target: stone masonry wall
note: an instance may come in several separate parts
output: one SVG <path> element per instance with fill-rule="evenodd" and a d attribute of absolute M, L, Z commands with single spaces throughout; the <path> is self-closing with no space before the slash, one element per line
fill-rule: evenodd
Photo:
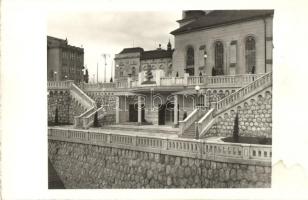
<path fill-rule="evenodd" d="M 271 181 L 271 167 L 265 166 L 230 163 L 226 163 L 214 161 L 175 156 L 114 148 L 49 140 L 48 150 L 50 159 L 59 176 L 62 180 L 66 188 L 165 188 L 233 188 L 262 187 L 270 187 Z"/>
<path fill-rule="evenodd" d="M 271 89 L 268 89 L 254 96 L 226 111 L 222 113 L 218 116 L 216 116 L 216 122 L 210 130 L 206 136 L 232 136 L 234 124 L 234 120 L 237 112 L 239 117 L 239 135 L 244 136 L 264 137 L 271 138 L 272 136 L 272 94 Z"/>
<path fill-rule="evenodd" d="M 69 91 L 52 91 L 49 93 L 48 100 L 48 122 L 55 122 L 55 118 L 56 108 L 58 108 L 58 122 L 68 124 L 66 123 L 73 124 L 74 122 L 74 116 L 78 116 L 79 115 L 85 111 L 85 109 L 79 102 L 72 98 L 71 97 Z"/>

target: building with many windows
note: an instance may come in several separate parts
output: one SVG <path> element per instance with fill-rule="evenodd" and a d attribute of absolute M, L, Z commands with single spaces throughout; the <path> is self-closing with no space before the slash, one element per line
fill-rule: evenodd
<path fill-rule="evenodd" d="M 181 76 L 186 72 L 191 76 L 203 74 L 210 75 L 227 75 L 257 73 L 265 73 L 272 70 L 273 26 L 273 10 L 214 10 L 212 11 L 183 11 L 183 19 L 177 21 L 181 27 L 171 32 L 175 38 L 175 51 L 173 57 L 173 65 Z"/>
<path fill-rule="evenodd" d="M 84 49 L 70 45 L 69 46 L 68 42 L 66 38 L 65 40 L 49 36 L 47 36 L 47 73 L 48 81 L 74 80 L 75 82 L 79 82 L 83 81 L 84 77 L 83 73 L 84 65 Z"/>
<path fill-rule="evenodd" d="M 152 70 L 161 69 L 164 71 L 165 75 L 169 76 L 172 75 L 173 70 L 172 65 L 172 57 L 173 49 L 172 51 L 170 40 L 167 45 L 167 50 L 162 48 L 161 45 L 155 50 L 144 51 L 144 49 L 140 47 L 128 48 L 124 48 L 120 53 L 115 55 L 115 66 L 116 64 L 115 73 L 115 80 L 127 77 L 132 77 L 132 79 L 137 79 L 139 72 L 146 71 L 148 66 L 150 66 Z"/>

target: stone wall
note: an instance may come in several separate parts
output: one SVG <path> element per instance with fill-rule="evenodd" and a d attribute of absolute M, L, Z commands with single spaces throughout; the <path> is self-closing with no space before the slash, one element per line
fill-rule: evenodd
<path fill-rule="evenodd" d="M 239 104 L 216 116 L 216 122 L 210 130 L 206 136 L 232 136 L 234 124 L 234 120 L 237 112 L 239 117 L 239 134 L 242 136 L 266 137 L 271 138 L 272 136 L 272 93 L 271 89 L 267 89 L 262 92 L 255 95 Z"/>
<path fill-rule="evenodd" d="M 79 102 L 72 98 L 68 90 L 67 91 L 63 90 L 64 91 L 61 90 L 57 91 L 50 91 L 48 98 L 48 122 L 55 122 L 55 118 L 56 108 L 58 108 L 58 122 L 60 123 L 69 124 L 73 124 L 74 122 L 74 116 L 78 116 L 79 115 L 85 111 L 85 109 Z"/>
<path fill-rule="evenodd" d="M 242 164 L 222 162 L 183 157 L 131 150 L 83 144 L 57 141 L 49 140 L 48 150 L 50 159 L 59 176 L 62 180 L 66 188 L 165 188 L 233 188 L 262 187 L 270 187 L 271 181 L 271 167 L 267 166 Z"/>
<path fill-rule="evenodd" d="M 110 125 L 115 124 L 116 120 L 115 119 L 115 114 L 108 114 L 103 117 L 104 118 L 99 119 L 99 123 L 103 126 L 104 125 Z"/>

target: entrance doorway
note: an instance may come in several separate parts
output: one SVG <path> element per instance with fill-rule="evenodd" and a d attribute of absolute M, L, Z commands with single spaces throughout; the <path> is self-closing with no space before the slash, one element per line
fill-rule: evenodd
<path fill-rule="evenodd" d="M 172 103 L 166 103 L 168 104 L 164 104 L 160 105 L 160 108 L 158 112 L 158 125 L 172 125 L 174 122 L 174 104 Z M 179 115 L 179 104 L 178 106 L 178 117 Z"/>
<path fill-rule="evenodd" d="M 136 104 L 129 104 L 129 122 L 138 122 L 138 105 Z M 145 122 L 145 113 L 144 104 L 142 104 L 141 107 L 142 111 L 141 109 L 141 121 L 144 122 Z"/>

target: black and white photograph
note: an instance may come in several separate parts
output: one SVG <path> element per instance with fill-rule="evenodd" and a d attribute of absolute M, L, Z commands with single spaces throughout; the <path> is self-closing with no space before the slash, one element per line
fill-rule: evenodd
<path fill-rule="evenodd" d="M 103 189 L 110 188 L 271 188 L 272 128 L 272 76 L 273 26 L 274 10 L 183 10 L 175 12 L 122 12 L 50 14 L 47 41 L 48 118 L 48 174 L 49 188 Z M 77 42 L 70 41 L 70 37 L 74 38 Z M 173 21 L 175 15 L 178 19 Z M 80 22 L 75 24 L 72 20 Z"/>
<path fill-rule="evenodd" d="M 307 4 L 304 0 L 295 0 L 291 2 L 262 0 L 251 2 L 240 0 L 231 1 L 223 0 L 213 1 L 191 0 L 168 1 L 116 0 L 0 0 L 0 149 L 0 199 L 9 200 L 99 199 L 122 200 L 245 200 L 249 199 L 262 200 L 306 200 L 308 196 L 308 141 L 307 128 L 308 96 L 306 91 L 308 67 L 306 63 L 308 41 Z"/>

